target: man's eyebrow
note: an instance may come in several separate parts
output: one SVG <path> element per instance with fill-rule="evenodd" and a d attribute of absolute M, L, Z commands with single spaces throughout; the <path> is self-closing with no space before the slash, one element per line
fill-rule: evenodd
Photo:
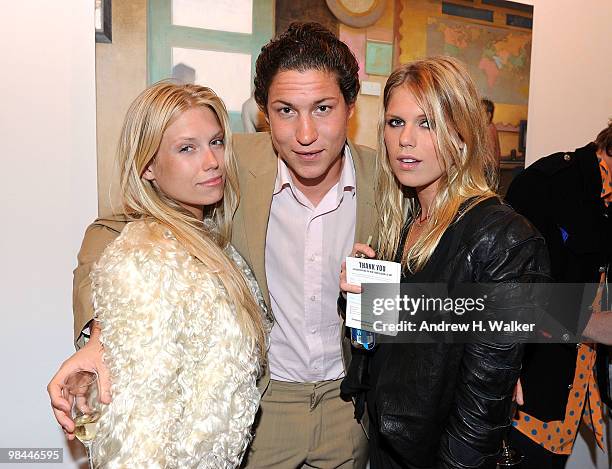
<path fill-rule="evenodd" d="M 272 100 L 272 104 L 281 104 L 289 107 L 293 107 L 293 104 L 287 101 L 285 101 L 281 99 L 277 99 L 273 101 Z"/>
<path fill-rule="evenodd" d="M 294 104 L 290 102 L 286 101 L 282 99 L 277 99 L 271 102 L 271 104 L 280 104 L 285 105 L 289 107 L 294 107 Z M 333 100 L 338 100 L 338 97 L 330 96 L 329 97 L 325 97 L 318 100 L 312 104 L 317 105 L 323 102 Z"/>
<path fill-rule="evenodd" d="M 337 100 L 338 98 L 333 96 L 329 96 L 316 101 L 314 104 L 319 104 L 325 101 L 333 100 Z"/>

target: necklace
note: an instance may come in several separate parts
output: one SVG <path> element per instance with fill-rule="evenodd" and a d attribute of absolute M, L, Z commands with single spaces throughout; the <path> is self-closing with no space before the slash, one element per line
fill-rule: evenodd
<path fill-rule="evenodd" d="M 419 226 L 420 226 L 428 220 L 429 216 L 428 215 L 424 217 L 420 217 L 420 216 L 415 218 L 414 223 L 415 224 Z"/>
<path fill-rule="evenodd" d="M 413 219 L 414 223 L 418 225 L 419 226 L 426 222 L 429 218 L 429 209 L 427 212 L 424 217 L 423 214 L 422 208 Z"/>
<path fill-rule="evenodd" d="M 404 246 L 404 251 L 408 251 L 409 249 L 414 243 L 416 240 L 412 238 L 416 230 L 420 230 L 422 226 L 427 220 L 427 218 L 420 219 L 417 217 L 415 217 L 410 225 L 406 236 L 406 240 Z M 417 236 L 418 238 L 418 233 Z"/>
<path fill-rule="evenodd" d="M 411 246 L 412 246 L 417 239 L 412 239 L 415 231 L 421 229 L 423 225 L 427 222 L 429 218 L 429 214 L 423 217 L 422 216 L 422 211 L 420 211 L 413 219 L 408 228 L 408 231 L 406 236 L 406 240 L 404 244 L 404 252 L 408 251 Z M 418 232 L 417 237 L 418 239 Z"/>

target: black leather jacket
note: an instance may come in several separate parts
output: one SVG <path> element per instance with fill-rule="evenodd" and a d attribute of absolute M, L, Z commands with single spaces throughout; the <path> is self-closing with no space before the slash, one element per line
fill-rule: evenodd
<path fill-rule="evenodd" d="M 513 390 L 520 372 L 524 346 L 520 344 L 504 344 L 481 341 L 477 343 L 408 344 L 404 343 L 381 344 L 373 353 L 355 355 L 342 389 L 354 395 L 365 389 L 370 423 L 370 459 L 372 469 L 411 468 L 494 468 L 503 437 L 510 423 L 509 414 Z M 497 199 L 488 199 L 472 208 L 448 229 L 427 265 L 416 274 L 404 276 L 402 282 L 482 283 L 550 281 L 548 257 L 544 240 L 531 224 Z M 512 298 L 498 298 L 498 302 L 512 308 Z"/>

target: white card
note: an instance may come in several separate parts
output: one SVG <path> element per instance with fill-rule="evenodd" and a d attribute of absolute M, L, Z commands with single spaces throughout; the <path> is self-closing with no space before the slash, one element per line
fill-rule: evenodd
<path fill-rule="evenodd" d="M 398 295 L 399 293 L 399 285 L 401 274 L 401 263 L 364 258 L 346 257 L 346 265 L 347 279 L 348 283 L 361 286 L 362 283 L 393 283 L 398 284 Z M 362 317 L 361 310 L 361 294 L 347 293 L 347 300 L 346 323 L 347 327 L 359 328 L 372 331 L 373 318 L 367 317 Z"/>

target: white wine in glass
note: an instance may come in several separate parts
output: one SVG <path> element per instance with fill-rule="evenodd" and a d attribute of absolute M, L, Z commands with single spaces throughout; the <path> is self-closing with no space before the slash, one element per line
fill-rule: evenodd
<path fill-rule="evenodd" d="M 92 444 L 97 432 L 98 421 L 101 414 L 101 404 L 98 398 L 98 377 L 95 372 L 85 371 L 81 371 L 71 374 L 66 380 L 63 387 L 64 397 L 72 404 L 72 415 L 75 425 L 75 435 L 83 444 L 87 451 L 90 469 L 94 469 L 91 451 Z"/>
<path fill-rule="evenodd" d="M 75 436 L 84 444 L 91 442 L 95 438 L 97 430 L 97 423 L 99 419 L 100 415 L 100 411 L 95 411 L 89 414 L 84 414 L 79 416 L 74 419 L 75 427 Z"/>

